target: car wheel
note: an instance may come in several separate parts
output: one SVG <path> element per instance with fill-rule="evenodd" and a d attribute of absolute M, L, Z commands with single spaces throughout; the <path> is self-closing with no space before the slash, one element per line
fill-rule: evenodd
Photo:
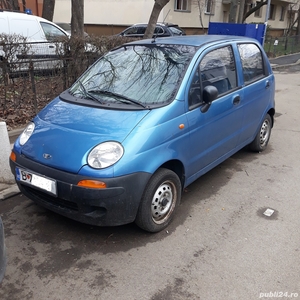
<path fill-rule="evenodd" d="M 168 226 L 173 217 L 176 207 L 179 205 L 181 197 L 181 183 L 177 174 L 170 170 L 161 168 L 152 176 L 145 189 L 135 221 L 138 226 L 143 229 L 150 232 L 159 232 Z"/>
<path fill-rule="evenodd" d="M 257 152 L 261 152 L 265 150 L 268 144 L 271 134 L 272 125 L 272 121 L 270 116 L 271 115 L 267 114 L 260 127 L 260 129 L 256 136 L 254 140 L 250 145 L 250 149 L 253 151 Z"/>

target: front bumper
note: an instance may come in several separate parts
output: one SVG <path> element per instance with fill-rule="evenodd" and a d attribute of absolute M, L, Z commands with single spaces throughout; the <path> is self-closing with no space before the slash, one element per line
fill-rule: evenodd
<path fill-rule="evenodd" d="M 133 222 L 135 219 L 141 198 L 145 187 L 152 174 L 141 172 L 135 173 L 114 178 L 91 178 L 58 170 L 35 162 L 22 155 L 16 153 L 16 162 L 10 160 L 10 168 L 16 179 L 16 167 L 18 167 L 56 180 L 57 184 L 57 197 L 35 187 L 22 183 L 24 182 L 16 181 L 21 192 L 30 199 L 48 209 L 65 216 L 83 223 L 100 226 L 113 226 L 125 224 Z M 104 181 L 108 187 L 104 189 L 94 189 L 77 186 L 77 182 L 84 179 L 92 179 Z"/>

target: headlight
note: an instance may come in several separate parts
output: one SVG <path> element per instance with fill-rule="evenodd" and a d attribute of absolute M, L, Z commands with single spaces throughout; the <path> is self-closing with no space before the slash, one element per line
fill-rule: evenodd
<path fill-rule="evenodd" d="M 23 146 L 28 140 L 32 134 L 34 130 L 35 126 L 36 125 L 32 122 L 30 122 L 26 127 L 20 136 L 20 140 L 19 141 L 21 146 Z"/>
<path fill-rule="evenodd" d="M 93 168 L 100 169 L 108 167 L 112 165 L 118 161 L 122 156 L 124 152 L 123 148 L 119 143 L 115 142 L 105 142 L 94 147 L 88 156 L 88 165 L 92 167 Z"/>

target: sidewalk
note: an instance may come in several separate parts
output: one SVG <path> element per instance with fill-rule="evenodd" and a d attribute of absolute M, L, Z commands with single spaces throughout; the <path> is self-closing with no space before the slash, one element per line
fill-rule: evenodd
<path fill-rule="evenodd" d="M 273 58 L 269 59 L 270 62 L 273 70 L 275 70 L 281 68 L 282 68 L 293 65 L 300 64 L 300 53 L 296 53 L 294 54 L 286 55 L 275 58 Z"/>
<path fill-rule="evenodd" d="M 0 201 L 7 199 L 19 193 L 21 193 L 20 192 L 16 184 L 12 184 L 4 183 L 0 182 Z M 23 130 L 23 128 L 19 128 L 21 129 L 16 129 L 8 132 L 9 138 L 9 140 L 11 144 L 11 148 L 13 147 L 13 143 L 14 143 L 16 139 L 20 134 Z"/>

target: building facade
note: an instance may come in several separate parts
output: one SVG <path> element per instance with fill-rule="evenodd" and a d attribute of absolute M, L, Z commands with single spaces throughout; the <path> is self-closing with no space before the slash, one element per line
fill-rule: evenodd
<path fill-rule="evenodd" d="M 154 0 L 84 0 L 84 17 L 85 29 L 89 34 L 104 35 L 112 35 L 120 32 L 127 27 L 135 23 L 147 23 L 149 19 L 154 3 Z M 184 29 L 189 34 L 201 34 L 206 33 L 210 22 L 228 22 L 230 13 L 231 0 L 170 0 L 168 4 L 163 8 L 158 20 L 160 22 L 168 22 L 177 24 Z M 267 20 L 269 31 L 273 36 L 282 36 L 286 32 L 297 15 L 298 5 L 299 0 L 270 0 L 269 18 L 266 18 L 267 9 L 267 5 L 263 6 L 245 20 L 245 23 L 263 23 Z M 71 19 L 71 0 L 55 0 L 55 7 L 53 21 L 60 22 L 70 23 Z M 30 8 L 33 14 L 41 16 L 42 10 L 43 0 L 26 0 L 26 8 Z M 242 15 L 257 5 L 261 1 L 251 0 L 235 0 L 239 3 L 245 3 L 243 8 L 240 13 Z M 22 10 L 24 1 L 19 0 L 21 10 Z M 237 12 L 238 17 L 240 7 L 238 3 Z"/>

